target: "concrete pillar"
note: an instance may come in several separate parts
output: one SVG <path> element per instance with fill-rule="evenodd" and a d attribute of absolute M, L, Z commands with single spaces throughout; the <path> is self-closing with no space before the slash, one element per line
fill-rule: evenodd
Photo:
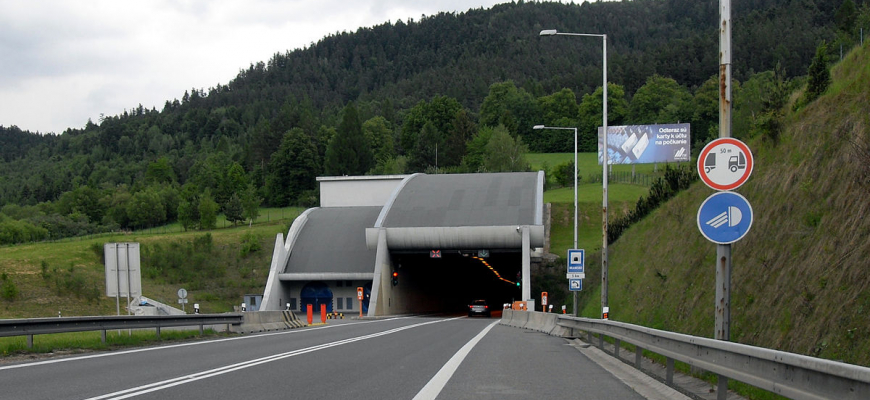
<path fill-rule="evenodd" d="M 388 301 L 391 291 L 390 281 L 391 277 L 391 261 L 389 255 L 389 251 L 386 242 L 386 229 L 379 229 L 373 282 L 367 316 L 386 315 Z"/>
<path fill-rule="evenodd" d="M 522 296 L 523 300 L 531 300 L 530 267 L 530 255 L 531 251 L 530 242 L 530 231 L 529 226 L 521 226 L 522 236 Z"/>

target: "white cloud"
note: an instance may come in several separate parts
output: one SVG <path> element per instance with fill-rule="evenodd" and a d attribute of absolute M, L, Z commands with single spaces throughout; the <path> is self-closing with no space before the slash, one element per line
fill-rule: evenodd
<path fill-rule="evenodd" d="M 225 0 L 158 0 L 140 1 L 94 0 L 73 2 L 57 0 L 0 0 L 0 126 L 16 125 L 25 130 L 60 133 L 67 128 L 81 128 L 90 119 L 96 122 L 100 114 L 116 115 L 139 105 L 160 110 L 165 101 L 181 97 L 190 88 L 207 88 L 227 83 L 252 63 L 269 60 L 274 54 L 305 47 L 331 34 L 398 20 L 419 19 L 423 15 L 490 7 L 506 0 L 435 0 L 424 2 L 393 0 L 308 0 L 304 1 L 258 0 L 247 1 Z"/>

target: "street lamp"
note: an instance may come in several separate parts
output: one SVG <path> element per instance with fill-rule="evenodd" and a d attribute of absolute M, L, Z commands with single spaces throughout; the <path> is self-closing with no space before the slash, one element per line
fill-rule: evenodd
<path fill-rule="evenodd" d="M 578 139 L 578 132 L 577 128 L 561 127 L 550 127 L 543 125 L 536 125 L 532 128 L 538 130 L 544 129 L 565 130 L 574 130 L 574 213 L 574 226 L 573 249 L 578 249 L 578 173 L 577 169 Z M 574 302 L 573 311 L 574 316 L 578 316 L 577 307 L 577 302 L 578 298 L 576 290 L 573 297 Z"/>
<path fill-rule="evenodd" d="M 608 217 L 608 196 L 607 192 L 608 176 L 607 131 L 608 131 L 607 108 L 607 96 L 608 92 L 607 81 L 607 54 L 606 50 L 607 34 L 560 33 L 555 30 L 542 30 L 539 36 L 555 36 L 559 35 L 568 36 L 578 36 L 601 37 L 603 48 L 603 138 L 602 150 L 603 180 L 603 205 L 602 209 L 603 219 L 602 225 L 603 229 L 602 262 L 601 280 L 602 284 L 601 293 L 602 316 L 604 311 L 608 306 L 608 252 L 607 247 L 608 237 L 607 233 Z"/>

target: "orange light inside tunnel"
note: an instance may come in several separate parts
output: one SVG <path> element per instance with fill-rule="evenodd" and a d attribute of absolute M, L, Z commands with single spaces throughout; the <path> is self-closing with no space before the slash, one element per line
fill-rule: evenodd
<path fill-rule="evenodd" d="M 496 277 L 500 280 L 512 285 L 516 284 L 516 282 L 511 281 L 504 278 L 486 261 L 482 258 L 475 256 L 471 258 L 478 260 L 485 266 L 490 270 L 491 270 Z"/>

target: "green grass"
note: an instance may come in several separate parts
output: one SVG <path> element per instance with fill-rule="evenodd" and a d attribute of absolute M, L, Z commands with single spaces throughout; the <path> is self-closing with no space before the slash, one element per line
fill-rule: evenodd
<path fill-rule="evenodd" d="M 107 350 L 122 347 L 140 346 L 167 341 L 184 340 L 198 338 L 224 336 L 211 329 L 205 329 L 203 337 L 199 335 L 199 330 L 171 330 L 165 329 L 161 330 L 160 340 L 156 338 L 156 331 L 152 329 L 146 330 L 110 330 L 106 332 L 106 343 L 102 342 L 100 331 L 77 332 L 38 335 L 34 335 L 33 348 L 27 348 L 26 336 L 4 337 L 0 338 L 0 356 L 8 356 L 18 354 L 49 353 L 66 350 Z"/>
<path fill-rule="evenodd" d="M 648 188 L 642 186 L 623 184 L 608 184 L 608 202 L 635 202 L 642 196 L 646 196 L 649 192 Z M 594 203 L 603 204 L 603 186 L 599 183 L 593 183 L 591 184 L 579 184 L 577 190 L 577 199 L 578 203 Z M 544 193 L 544 203 L 569 203 L 573 204 L 574 198 L 574 191 L 572 187 L 549 190 Z"/>
<path fill-rule="evenodd" d="M 168 304 L 175 304 L 178 288 L 187 287 L 191 303 L 199 302 L 204 313 L 232 311 L 232 307 L 240 302 L 244 294 L 262 292 L 268 275 L 273 247 L 277 233 L 286 233 L 292 221 L 304 209 L 295 207 L 283 209 L 264 209 L 253 226 L 242 225 L 205 231 L 192 231 L 182 232 L 180 228 L 163 227 L 126 233 L 111 233 L 52 242 L 32 243 L 3 247 L 0 253 L 0 272 L 6 273 L 20 293 L 14 300 L 0 300 L 0 318 L 56 317 L 60 311 L 63 316 L 110 315 L 116 314 L 115 298 L 105 297 L 105 273 L 101 257 L 103 244 L 109 242 L 139 242 L 143 247 L 155 242 L 167 246 L 174 242 L 188 242 L 207 233 L 211 234 L 214 246 L 211 262 L 220 266 L 223 276 L 199 283 L 199 288 L 191 287 L 192 282 L 170 282 L 163 278 L 143 279 L 143 295 Z M 100 294 L 96 299 L 83 296 L 78 292 L 61 289 L 69 280 L 61 279 L 72 274 L 84 285 L 86 294 L 95 290 Z M 260 249 L 248 255 L 241 256 L 243 236 L 253 234 L 260 245 Z M 47 266 L 47 276 L 43 275 L 42 264 Z M 143 271 L 150 267 L 142 264 Z"/>
<path fill-rule="evenodd" d="M 574 153 L 527 153 L 526 158 L 530 164 L 533 170 L 541 170 L 545 163 L 550 168 L 573 161 Z M 599 175 L 603 173 L 602 168 L 597 159 L 597 153 L 578 153 L 578 173 L 581 177 L 595 174 Z M 626 164 L 611 165 L 611 172 L 629 172 L 633 170 L 637 173 L 652 175 L 657 173 L 663 170 L 665 163 L 660 164 L 636 164 L 632 165 Z"/>

